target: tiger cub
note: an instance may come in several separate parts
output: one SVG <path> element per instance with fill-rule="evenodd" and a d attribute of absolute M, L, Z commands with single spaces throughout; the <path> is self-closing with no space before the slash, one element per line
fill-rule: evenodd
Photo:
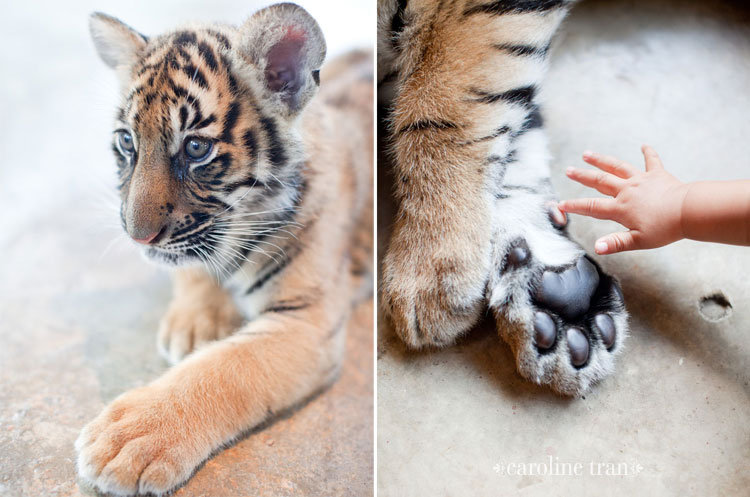
<path fill-rule="evenodd" d="M 176 267 L 174 296 L 158 333 L 158 350 L 176 365 L 154 382 L 121 395 L 83 429 L 76 443 L 79 476 L 100 491 L 118 495 L 142 493 L 162 494 L 182 484 L 210 454 L 274 414 L 313 395 L 336 378 L 342 359 L 345 331 L 352 306 L 371 297 L 372 248 L 373 58 L 371 53 L 350 53 L 320 71 L 327 47 L 316 21 L 302 8 L 285 2 L 260 10 L 239 27 L 216 24 L 195 24 L 155 37 L 147 38 L 111 16 L 93 13 L 89 27 L 99 55 L 119 76 L 123 97 L 116 115 L 112 146 L 118 167 L 122 226 L 150 260 Z"/>
<path fill-rule="evenodd" d="M 579 395 L 612 371 L 614 357 L 621 351 L 628 328 L 623 296 L 616 280 L 603 272 L 565 232 L 566 218 L 555 208 L 555 193 L 550 182 L 549 159 L 537 93 L 545 72 L 550 41 L 574 1 L 556 0 L 464 0 L 442 1 L 414 0 L 378 0 L 378 84 L 381 99 L 388 104 L 396 198 L 400 203 L 383 266 L 382 304 L 400 338 L 413 347 L 449 345 L 476 322 L 488 304 L 494 313 L 501 337 L 512 347 L 521 376 L 567 395 Z"/>

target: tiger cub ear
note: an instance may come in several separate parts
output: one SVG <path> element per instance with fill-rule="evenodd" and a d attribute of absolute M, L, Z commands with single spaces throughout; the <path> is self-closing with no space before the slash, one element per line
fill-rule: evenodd
<path fill-rule="evenodd" d="M 147 44 L 147 38 L 114 17 L 96 11 L 90 16 L 89 23 L 91 35 L 99 55 L 104 62 L 111 68 L 130 67 L 136 62 L 140 53 Z"/>
<path fill-rule="evenodd" d="M 241 51 L 259 71 L 256 76 L 266 92 L 266 97 L 277 104 L 280 114 L 291 117 L 297 114 L 315 93 L 319 84 L 319 70 L 326 55 L 326 43 L 318 24 L 303 8 L 291 3 L 281 3 L 260 10 L 251 16 L 242 27 Z"/>

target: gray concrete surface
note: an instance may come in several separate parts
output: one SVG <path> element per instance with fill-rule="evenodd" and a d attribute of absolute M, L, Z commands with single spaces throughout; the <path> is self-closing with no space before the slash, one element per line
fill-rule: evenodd
<path fill-rule="evenodd" d="M 381 319 L 378 340 L 378 495 L 382 497 L 551 495 L 666 496 L 750 496 L 750 291 L 748 284 L 750 249 L 684 241 L 656 250 L 596 258 L 606 269 L 620 277 L 631 316 L 631 336 L 612 376 L 581 399 L 564 399 L 525 381 L 516 372 L 509 348 L 498 338 L 490 321 L 484 323 L 450 349 L 415 353 L 407 351 Z M 585 189 L 564 178 L 565 166 L 582 164 L 579 154 L 587 149 L 610 153 L 642 166 L 639 145 L 649 142 L 661 155 L 667 168 L 683 180 L 749 178 L 750 170 L 750 11 L 739 2 L 619 1 L 586 1 L 575 7 L 553 49 L 544 110 L 555 163 L 553 181 L 562 197 L 582 196 Z M 592 251 L 595 238 L 618 228 L 613 224 L 575 217 L 570 228 L 575 238 Z M 380 250 L 385 246 L 388 220 L 394 211 L 388 197 L 389 179 L 381 169 L 379 180 Z M 532 464 L 546 465 L 558 475 L 514 475 Z M 732 309 L 701 299 L 718 293 L 726 297 Z M 572 474 L 575 463 L 580 463 L 580 475 Z"/>
<path fill-rule="evenodd" d="M 95 9 L 115 14 L 147 33 L 155 33 L 187 20 L 210 19 L 240 22 L 262 2 L 68 2 L 64 5 L 50 0 L 9 4 L 0 18 L 0 185 L 0 497 L 43 497 L 80 495 L 75 476 L 73 442 L 82 426 L 95 417 L 108 401 L 130 388 L 147 383 L 167 368 L 155 350 L 155 329 L 171 295 L 168 274 L 144 262 L 120 232 L 114 192 L 115 164 L 109 148 L 111 124 L 117 97 L 116 79 L 97 57 L 88 38 L 87 15 Z M 313 495 L 371 495 L 373 486 L 372 304 L 360 307 L 349 331 L 347 361 L 337 384 L 294 413 L 211 459 L 176 496 Z M 339 12 L 325 2 L 303 2 L 321 20 L 332 54 L 373 37 L 354 21 L 336 29 Z M 345 6 L 351 20 L 371 11 L 368 1 Z"/>

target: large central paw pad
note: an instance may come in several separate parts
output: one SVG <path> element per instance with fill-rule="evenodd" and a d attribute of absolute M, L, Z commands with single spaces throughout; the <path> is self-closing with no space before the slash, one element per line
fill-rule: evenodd
<path fill-rule="evenodd" d="M 557 272 L 549 270 L 544 272 L 535 296 L 536 300 L 543 305 L 555 311 L 562 316 L 568 319 L 574 319 L 587 311 L 591 303 L 591 298 L 599 283 L 599 274 L 594 265 L 587 258 L 583 257 L 578 260 L 576 265 L 561 272 Z"/>
<path fill-rule="evenodd" d="M 499 317 L 515 316 L 510 323 L 502 322 L 500 332 L 514 350 L 520 372 L 524 377 L 541 384 L 548 384 L 561 393 L 575 395 L 585 392 L 590 385 L 607 375 L 613 369 L 613 358 L 624 338 L 627 326 L 623 295 L 616 281 L 604 272 L 587 256 L 578 257 L 574 264 L 563 267 L 545 267 L 538 262 L 524 242 L 518 241 L 506 254 L 502 268 L 502 282 L 514 294 L 495 307 Z"/>

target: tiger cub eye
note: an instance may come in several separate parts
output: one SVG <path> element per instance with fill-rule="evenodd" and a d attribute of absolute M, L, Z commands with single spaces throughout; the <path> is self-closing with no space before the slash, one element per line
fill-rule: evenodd
<path fill-rule="evenodd" d="M 119 131 L 117 138 L 118 146 L 122 152 L 128 155 L 132 154 L 134 151 L 134 147 L 132 135 L 126 131 Z"/>
<path fill-rule="evenodd" d="M 212 151 L 212 144 L 210 141 L 198 138 L 190 138 L 185 143 L 184 147 L 185 153 L 191 161 L 199 161 L 205 158 Z"/>

